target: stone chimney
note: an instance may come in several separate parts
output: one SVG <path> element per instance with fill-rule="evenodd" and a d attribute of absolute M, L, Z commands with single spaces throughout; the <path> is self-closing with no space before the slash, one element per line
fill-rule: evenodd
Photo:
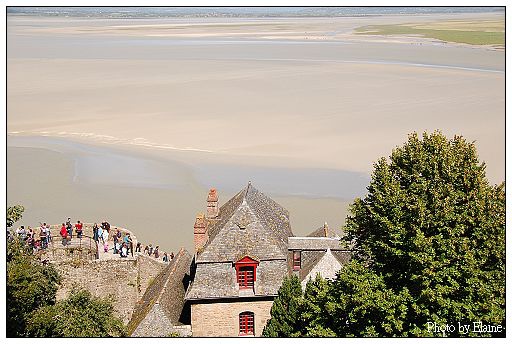
<path fill-rule="evenodd" d="M 195 251 L 197 252 L 203 247 L 207 240 L 206 224 L 206 220 L 205 215 L 201 213 L 196 216 L 196 218 L 194 226 L 194 239 Z"/>
<path fill-rule="evenodd" d="M 329 237 L 329 228 L 327 222 L 325 222 L 323 228 L 324 233 L 324 237 Z"/>
<path fill-rule="evenodd" d="M 219 210 L 218 207 L 218 197 L 217 192 L 215 188 L 211 188 L 209 192 L 207 199 L 207 218 L 212 219 L 212 218 L 216 218 L 218 215 Z"/>

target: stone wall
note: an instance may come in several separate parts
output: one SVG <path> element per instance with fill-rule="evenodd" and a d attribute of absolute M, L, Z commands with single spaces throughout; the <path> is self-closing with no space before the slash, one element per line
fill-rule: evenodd
<path fill-rule="evenodd" d="M 81 259 L 69 259 L 53 263 L 63 278 L 61 285 L 57 293 L 57 300 L 66 298 L 73 285 L 89 290 L 93 296 L 104 297 L 108 295 L 113 295 L 115 299 L 114 306 L 115 313 L 127 324 L 132 315 L 135 305 L 145 291 L 150 281 L 154 279 L 163 269 L 167 264 L 158 261 L 149 257 L 137 256 L 137 258 L 128 258 L 90 261 Z"/>
<path fill-rule="evenodd" d="M 111 295 L 115 298 L 114 307 L 115 313 L 122 319 L 125 324 L 129 321 L 138 298 L 137 281 L 138 272 L 137 259 L 124 259 L 120 260 L 90 261 L 81 260 L 73 261 L 64 261 L 54 265 L 63 278 L 61 285 L 57 293 L 57 300 L 66 298 L 73 285 L 90 291 L 92 295 L 99 297 L 104 297 Z"/>
<path fill-rule="evenodd" d="M 145 255 L 137 255 L 137 262 L 139 267 L 138 284 L 138 299 L 140 299 L 145 292 L 148 286 L 156 277 L 168 264 L 160 260 L 155 259 Z"/>
<path fill-rule="evenodd" d="M 239 337 L 239 313 L 249 311 L 254 313 L 255 336 L 261 336 L 264 327 L 267 321 L 270 317 L 270 311 L 273 301 L 269 300 L 260 301 L 256 300 L 249 300 L 245 302 L 227 302 L 197 303 L 191 305 L 192 336 L 197 337 Z"/>

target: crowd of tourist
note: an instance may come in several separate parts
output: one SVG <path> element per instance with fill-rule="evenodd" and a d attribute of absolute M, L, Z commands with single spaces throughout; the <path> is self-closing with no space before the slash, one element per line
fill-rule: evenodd
<path fill-rule="evenodd" d="M 142 253 L 151 257 L 158 259 L 162 258 L 162 261 L 167 263 L 173 259 L 174 259 L 174 253 L 167 254 L 167 252 L 160 253 L 159 246 L 157 246 L 153 248 L 152 244 L 150 244 L 144 247 L 143 243 L 138 242 L 136 246 L 136 252 Z"/>
<path fill-rule="evenodd" d="M 135 249 L 132 237 L 130 233 L 121 231 L 117 228 L 111 231 L 111 225 L 105 220 L 99 225 L 95 222 L 92 228 L 92 238 L 97 244 L 98 250 L 102 247 L 104 253 L 108 253 L 111 249 L 114 254 L 126 259 L 130 254 L 133 258 L 135 252 L 149 256 L 167 263 L 174 258 L 174 253 L 160 252 L 159 245 L 153 248 L 152 243 L 144 247 L 143 243 L 137 242 Z M 50 226 L 43 222 L 38 229 L 32 229 L 29 225 L 27 229 L 23 225 L 17 228 L 15 232 L 19 239 L 27 243 L 28 247 L 35 252 L 45 249 L 53 242 Z M 61 237 L 61 242 L 62 246 L 66 246 L 70 245 L 74 235 L 81 240 L 84 236 L 84 224 L 79 220 L 73 225 L 69 216 L 66 222 L 61 225 L 59 233 Z M 109 249 L 109 242 L 113 242 L 113 247 Z M 11 233 L 8 230 L 8 239 Z"/>
<path fill-rule="evenodd" d="M 34 229 L 29 226 L 26 228 L 23 226 L 18 227 L 15 232 L 19 239 L 26 243 L 29 248 L 34 252 L 36 252 L 42 249 L 46 249 L 53 239 L 50 230 L 50 226 L 43 222 L 38 229 Z"/>

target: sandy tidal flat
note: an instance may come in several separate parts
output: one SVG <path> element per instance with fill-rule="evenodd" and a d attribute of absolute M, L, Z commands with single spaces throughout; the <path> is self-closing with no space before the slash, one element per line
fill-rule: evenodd
<path fill-rule="evenodd" d="M 504 52 L 482 47 L 446 43 L 418 37 L 357 36 L 353 30 L 362 26 L 414 23 L 427 25 L 438 20 L 504 20 L 503 14 L 446 14 L 442 15 L 384 16 L 358 18 L 196 19 L 121 20 L 8 16 L 7 43 L 7 115 L 8 143 L 18 154 L 8 154 L 8 201 L 30 204 L 37 218 L 52 222 L 87 209 L 84 215 L 110 218 L 114 223 L 148 233 L 162 233 L 164 227 L 183 236 L 183 246 L 191 243 L 190 228 L 208 187 L 214 186 L 233 194 L 253 178 L 262 191 L 277 197 L 297 197 L 298 220 L 295 224 L 304 234 L 322 224 L 324 218 L 340 227 L 348 201 L 364 194 L 373 162 L 407 140 L 407 133 L 440 130 L 448 136 L 461 135 L 476 143 L 480 158 L 487 163 L 487 175 L 492 183 L 504 181 L 505 119 Z M 32 183 L 40 178 L 37 169 L 23 169 L 22 161 L 15 162 L 20 149 L 46 149 L 54 153 L 59 151 L 37 140 L 26 146 L 14 143 L 13 138 L 40 137 L 65 140 L 70 147 L 74 142 L 108 149 L 119 148 L 144 156 L 152 162 L 147 170 L 133 163 L 125 180 L 116 173 L 99 173 L 101 166 L 95 166 L 94 150 L 59 152 L 66 155 L 67 164 L 81 161 L 81 179 L 75 180 L 52 164 L 48 165 L 48 182 L 38 187 Z M 327 200 L 338 199 L 335 207 L 315 203 L 301 204 L 304 197 Z M 124 220 L 121 216 L 134 208 L 149 216 Z M 45 206 L 48 197 L 56 197 L 51 209 L 59 209 L 58 217 Z M 61 203 L 80 194 L 85 203 Z M 158 230 L 145 227 L 147 222 L 158 223 Z M 38 155 L 32 151 L 25 151 L 28 159 Z"/>

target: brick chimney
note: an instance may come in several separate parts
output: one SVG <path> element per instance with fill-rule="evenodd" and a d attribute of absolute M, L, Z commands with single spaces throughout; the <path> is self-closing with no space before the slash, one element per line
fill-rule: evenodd
<path fill-rule="evenodd" d="M 215 188 L 211 188 L 208 195 L 207 200 L 207 218 L 211 219 L 217 217 L 219 212 L 218 207 L 218 197 L 217 192 Z"/>
<path fill-rule="evenodd" d="M 204 214 L 201 213 L 196 216 L 195 224 L 194 225 L 194 240 L 195 250 L 196 252 L 203 247 L 203 246 L 207 240 L 206 225 L 206 220 Z"/>

